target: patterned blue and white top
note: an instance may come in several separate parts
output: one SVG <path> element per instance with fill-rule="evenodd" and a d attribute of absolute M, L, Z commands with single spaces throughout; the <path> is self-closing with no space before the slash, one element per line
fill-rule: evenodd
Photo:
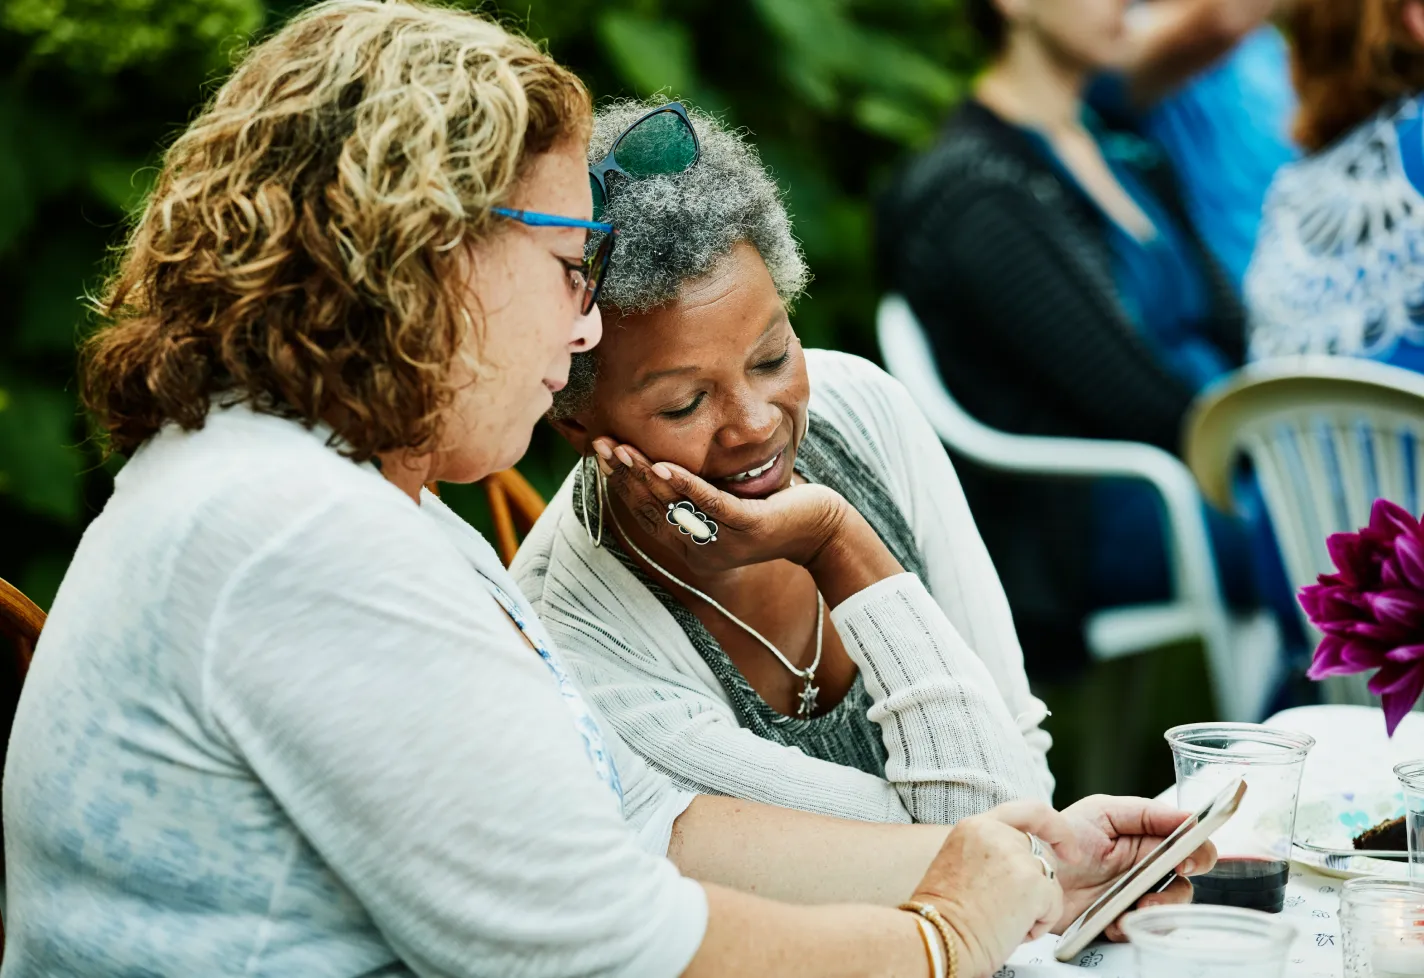
<path fill-rule="evenodd" d="M 1246 278 L 1245 295 L 1250 320 L 1249 355 L 1252 360 L 1306 353 L 1363 357 L 1424 371 L 1424 101 L 1415 96 L 1391 105 L 1325 150 L 1281 170 L 1268 194 L 1256 249 Z"/>

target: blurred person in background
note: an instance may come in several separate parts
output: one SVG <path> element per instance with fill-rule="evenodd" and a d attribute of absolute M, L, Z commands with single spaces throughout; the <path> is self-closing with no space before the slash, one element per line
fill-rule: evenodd
<path fill-rule="evenodd" d="M 1295 106 L 1286 41 L 1267 18 L 1287 5 L 1287 0 L 1141 0 L 1130 7 L 1128 15 L 1129 50 L 1123 64 L 1098 78 L 1089 89 L 1088 103 L 1114 126 L 1139 132 L 1160 146 L 1174 167 L 1186 209 L 1199 234 L 1239 291 L 1255 244 L 1265 194 L 1278 169 L 1299 155 L 1289 131 Z"/>
<path fill-rule="evenodd" d="M 990 64 L 936 146 L 911 165 L 882 203 L 879 232 L 883 273 L 892 288 L 906 296 L 928 332 L 942 377 L 967 410 L 994 428 L 1024 434 L 1129 440 L 1177 452 L 1183 415 L 1199 390 L 1242 362 L 1244 317 L 1235 290 L 1190 221 L 1169 162 L 1157 147 L 1131 134 L 1109 129 L 1083 105 L 1082 94 L 1090 79 L 1125 63 L 1131 42 L 1122 0 L 969 0 L 970 20 L 994 53 Z M 1081 622 L 1094 607 L 1165 600 L 1170 588 L 1156 495 L 1142 483 L 1065 483 L 1005 477 L 966 467 L 960 472 L 971 506 L 1009 595 L 1032 677 L 1067 678 L 1086 661 Z M 1244 608 L 1257 604 L 1247 531 L 1235 521 L 1211 511 L 1209 521 L 1224 590 L 1231 603 Z"/>
<path fill-rule="evenodd" d="M 802 349 L 788 311 L 811 278 L 776 184 L 745 137 L 709 116 L 625 101 L 598 110 L 589 152 L 593 164 L 610 154 L 666 157 L 668 146 L 685 145 L 677 170 L 612 181 L 602 215 L 620 228 L 617 257 L 600 292 L 606 337 L 597 351 L 579 355 L 568 386 L 555 397 L 554 423 L 584 458 L 521 546 L 512 568 L 588 695 L 626 742 L 658 769 L 697 790 L 864 820 L 952 823 L 1015 798 L 1052 798 L 1045 705 L 1030 692 L 1006 600 L 942 446 L 904 387 L 866 360 L 830 351 Z M 718 544 L 698 546 L 664 518 L 669 498 L 650 497 L 643 477 L 654 462 L 674 462 L 734 497 L 757 501 L 807 483 L 833 488 L 866 519 L 906 572 L 857 598 L 861 613 L 827 609 L 811 572 L 789 561 L 726 562 Z"/>
<path fill-rule="evenodd" d="M 1270 191 L 1258 246 L 1247 278 L 1251 360 L 1309 353 L 1361 357 L 1424 371 L 1424 134 L 1424 4 L 1417 0 L 1296 0 L 1288 16 L 1300 108 L 1294 132 L 1309 156 L 1281 171 Z"/>
<path fill-rule="evenodd" d="M 89 340 L 82 369 L 85 400 L 126 464 L 64 575 L 20 699 L 4 779 L 6 975 L 629 975 L 910 975 L 957 954 L 960 975 L 992 973 L 1024 937 L 1064 925 L 1185 815 L 1139 799 L 1095 799 L 1066 814 L 1025 802 L 954 827 L 867 825 L 689 793 L 643 765 L 606 727 L 566 674 L 557 648 L 487 542 L 421 486 L 433 480 L 471 481 L 517 462 L 578 353 L 600 340 L 596 292 L 612 244 L 584 257 L 592 207 L 585 158 L 591 110 L 582 84 L 527 41 L 473 15 L 414 4 L 337 0 L 310 8 L 253 50 L 171 148 L 101 304 L 106 323 Z M 752 508 L 683 473 L 670 473 L 677 492 L 728 513 L 720 552 L 803 561 L 833 608 L 901 570 L 867 524 L 830 489 L 803 486 Z M 1061 860 L 1056 880 L 1050 863 L 1026 832 L 1042 834 Z M 884 910 L 913 891 L 926 911 Z M 1192 858 L 1199 873 L 1214 859 L 1209 847 Z"/>

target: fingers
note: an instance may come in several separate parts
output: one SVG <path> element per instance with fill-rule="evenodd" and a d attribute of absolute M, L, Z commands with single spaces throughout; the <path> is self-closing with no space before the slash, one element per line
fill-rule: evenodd
<path fill-rule="evenodd" d="M 1060 862 L 1075 862 L 1083 856 L 1070 820 L 1044 803 L 1026 800 L 1020 800 L 999 805 L 987 813 L 998 821 L 1040 838 L 1053 849 L 1054 854 Z"/>
<path fill-rule="evenodd" d="M 1108 925 L 1104 930 L 1102 936 L 1107 940 L 1114 943 L 1123 943 L 1127 942 L 1127 938 L 1121 927 L 1119 918 Z"/>
<path fill-rule="evenodd" d="M 725 518 L 726 503 L 725 494 L 702 479 L 674 463 L 661 462 L 652 467 L 654 474 L 662 478 L 673 492 L 680 497 L 689 499 L 701 511 L 714 520 Z"/>
<path fill-rule="evenodd" d="M 1149 836 L 1165 838 L 1191 815 L 1163 802 L 1145 798 L 1096 795 L 1080 800 L 1068 810 L 1109 827 L 1114 836 Z"/>
<path fill-rule="evenodd" d="M 1216 847 L 1211 841 L 1207 841 L 1190 855 L 1176 870 L 1182 877 L 1201 875 L 1211 871 L 1217 862 L 1218 854 Z"/>
<path fill-rule="evenodd" d="M 1135 906 L 1139 909 L 1160 905 L 1187 904 L 1191 903 L 1193 898 L 1193 888 L 1189 880 L 1179 874 L 1166 889 L 1158 893 L 1150 893 L 1142 898 Z M 1115 942 L 1124 942 L 1128 939 L 1120 927 L 1120 918 L 1111 923 L 1104 931 L 1104 936 L 1109 940 Z"/>
<path fill-rule="evenodd" d="M 1190 880 L 1178 875 L 1167 888 L 1157 893 L 1151 893 L 1145 896 L 1136 905 L 1141 908 L 1157 905 L 1178 904 L 1184 904 L 1192 902 L 1194 891 Z"/>
<path fill-rule="evenodd" d="M 1049 896 L 1049 901 L 1046 908 L 1038 920 L 1031 929 L 1026 939 L 1030 941 L 1035 940 L 1053 931 L 1057 922 L 1064 914 L 1065 897 L 1062 888 L 1052 881 L 1047 881 L 1051 889 Z"/>
<path fill-rule="evenodd" d="M 600 459 L 600 468 L 607 477 L 609 489 L 620 496 L 643 528 L 649 534 L 658 534 L 666 523 L 667 504 L 680 498 L 674 490 L 654 474 L 652 464 L 636 449 L 631 446 L 617 444 L 606 438 L 594 439 L 593 446 Z"/>
<path fill-rule="evenodd" d="M 1061 886 L 1056 882 L 1045 878 L 1049 889 L 1047 905 L 1029 933 L 1028 940 L 1035 940 L 1051 932 L 1057 923 L 1064 914 L 1065 896 Z"/>

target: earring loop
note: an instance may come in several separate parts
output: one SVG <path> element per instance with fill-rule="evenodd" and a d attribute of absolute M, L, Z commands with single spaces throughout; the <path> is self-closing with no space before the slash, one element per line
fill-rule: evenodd
<path fill-rule="evenodd" d="M 594 483 L 597 503 L 598 529 L 596 535 L 592 528 L 588 507 L 589 488 L 588 483 L 588 468 L 589 456 L 583 456 L 579 463 L 579 478 L 580 500 L 582 512 L 582 524 L 591 545 L 596 549 L 602 546 L 604 518 L 604 482 L 595 465 Z"/>

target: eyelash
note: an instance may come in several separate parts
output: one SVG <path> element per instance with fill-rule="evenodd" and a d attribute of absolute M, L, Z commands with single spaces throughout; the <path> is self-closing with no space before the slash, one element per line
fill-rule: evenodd
<path fill-rule="evenodd" d="M 558 258 L 559 262 L 564 266 L 569 281 L 570 289 L 582 287 L 585 285 L 585 277 L 584 266 L 581 262 L 577 263 L 571 262 L 562 258 Z"/>
<path fill-rule="evenodd" d="M 663 417 L 675 420 L 679 420 L 688 417 L 701 403 L 705 397 L 705 393 L 699 393 L 690 404 L 682 408 L 660 412 Z"/>
<path fill-rule="evenodd" d="M 705 393 L 699 393 L 690 404 L 682 408 L 664 411 L 659 413 L 664 417 L 675 420 L 679 420 L 690 416 L 702 402 L 705 397 Z M 756 365 L 756 369 L 764 370 L 768 372 L 773 372 L 786 365 L 790 358 L 790 348 L 777 358 Z"/>

